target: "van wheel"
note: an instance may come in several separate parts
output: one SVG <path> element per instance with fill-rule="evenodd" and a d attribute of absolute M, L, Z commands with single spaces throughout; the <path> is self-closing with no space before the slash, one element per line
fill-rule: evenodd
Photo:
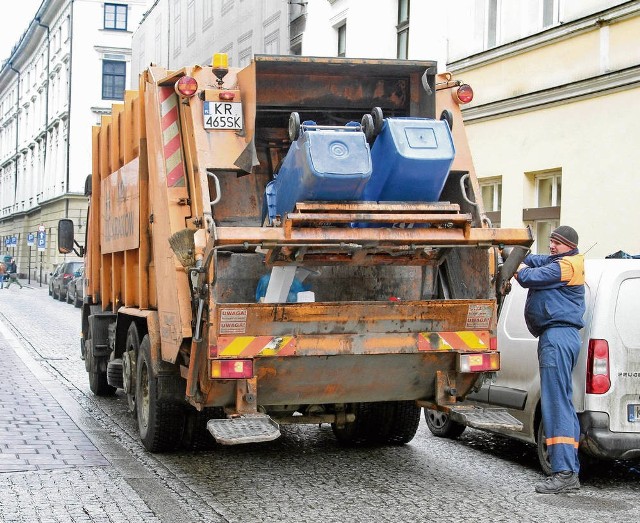
<path fill-rule="evenodd" d="M 149 336 L 145 335 L 142 340 L 138 354 L 136 367 L 136 411 L 140 438 L 145 448 L 151 452 L 160 452 L 174 450 L 180 443 L 184 427 L 184 407 L 174 402 L 160 399 L 159 394 L 158 379 L 153 368 L 151 357 L 151 346 Z"/>
<path fill-rule="evenodd" d="M 449 415 L 440 411 L 429 409 L 425 409 L 424 412 L 425 420 L 429 429 L 434 436 L 451 439 L 456 439 L 465 431 L 466 426 L 450 419 Z"/>
<path fill-rule="evenodd" d="M 546 475 L 551 475 L 553 472 L 549 458 L 544 431 L 543 423 L 544 422 L 540 421 L 537 431 L 536 436 L 537 455 L 541 467 L 543 471 Z"/>

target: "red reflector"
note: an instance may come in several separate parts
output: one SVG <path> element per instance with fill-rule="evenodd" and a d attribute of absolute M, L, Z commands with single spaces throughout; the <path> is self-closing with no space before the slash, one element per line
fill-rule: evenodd
<path fill-rule="evenodd" d="M 593 394 L 604 394 L 609 390 L 611 385 L 610 378 L 609 351 L 607 340 L 590 339 L 588 347 L 586 384 L 586 392 Z"/>
<path fill-rule="evenodd" d="M 490 349 L 491 350 L 497 350 L 497 337 L 493 336 L 495 337 L 490 337 L 489 343 Z"/>
<path fill-rule="evenodd" d="M 213 345 L 210 345 L 209 348 L 209 358 L 216 358 L 218 355 L 217 346 Z"/>
<path fill-rule="evenodd" d="M 458 360 L 458 371 L 464 373 L 491 371 L 496 371 L 500 369 L 500 356 L 498 352 L 492 353 L 480 353 L 460 354 Z"/>
<path fill-rule="evenodd" d="M 253 377 L 253 364 L 252 360 L 242 359 L 222 359 L 220 360 L 211 360 L 211 372 L 210 377 L 214 379 L 236 379 L 249 378 Z"/>
<path fill-rule="evenodd" d="M 473 90 L 470 85 L 466 84 L 461 84 L 454 92 L 454 99 L 458 102 L 456 103 L 465 104 L 471 102 L 473 99 Z"/>
<path fill-rule="evenodd" d="M 182 96 L 189 97 L 193 96 L 197 92 L 198 85 L 194 77 L 187 76 L 183 76 L 176 82 L 175 87 L 176 92 Z"/>
<path fill-rule="evenodd" d="M 234 100 L 235 96 L 235 92 L 229 91 L 221 91 L 219 94 L 219 99 L 222 100 L 226 101 L 230 101 Z"/>

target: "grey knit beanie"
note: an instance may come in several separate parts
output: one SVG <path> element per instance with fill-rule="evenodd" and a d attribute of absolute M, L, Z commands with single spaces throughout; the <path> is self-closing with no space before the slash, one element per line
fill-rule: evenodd
<path fill-rule="evenodd" d="M 553 239 L 573 249 L 577 248 L 578 244 L 578 234 L 571 226 L 561 225 L 553 231 L 550 235 L 550 239 Z"/>

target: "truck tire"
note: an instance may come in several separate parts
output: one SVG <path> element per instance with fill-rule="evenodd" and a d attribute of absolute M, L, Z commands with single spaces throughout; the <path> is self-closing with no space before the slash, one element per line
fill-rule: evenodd
<path fill-rule="evenodd" d="M 131 413 L 136 412 L 135 405 L 136 383 L 136 365 L 140 347 L 140 336 L 136 325 L 133 321 L 129 326 L 126 339 L 125 348 L 125 352 L 122 356 L 123 366 L 123 388 L 127 396 L 128 408 Z"/>
<path fill-rule="evenodd" d="M 102 365 L 95 359 L 91 333 L 89 329 L 88 339 L 85 342 L 85 367 L 88 373 L 90 390 L 97 396 L 113 396 L 117 389 L 108 384 L 107 376 L 106 361 L 104 365 L 104 370 L 101 369 Z"/>
<path fill-rule="evenodd" d="M 448 414 L 435 410 L 429 409 L 425 409 L 424 414 L 427 425 L 432 434 L 438 437 L 452 439 L 456 439 L 463 433 L 467 426 L 451 420 Z"/>
<path fill-rule="evenodd" d="M 395 408 L 394 402 L 377 402 L 373 403 L 356 403 L 347 405 L 346 412 L 355 414 L 355 421 L 346 424 L 341 428 L 332 422 L 332 429 L 336 438 L 341 445 L 350 446 L 357 446 L 373 444 L 382 444 L 386 443 L 389 436 Z"/>
<path fill-rule="evenodd" d="M 136 411 L 140 438 L 145 448 L 151 452 L 162 452 L 176 449 L 180 443 L 184 427 L 184 406 L 177 403 L 165 400 L 160 400 L 158 396 L 158 378 L 155 374 L 151 358 L 151 346 L 149 336 L 145 335 L 141 342 L 136 365 Z"/>
<path fill-rule="evenodd" d="M 190 406 L 186 406 L 186 414 L 185 425 L 182 441 L 182 447 L 188 450 L 198 451 L 203 450 L 210 450 L 218 446 L 214 438 L 208 430 L 206 426 L 208 421 L 212 419 L 225 419 L 226 416 L 222 407 L 216 407 L 204 408 L 201 412 Z"/>
<path fill-rule="evenodd" d="M 388 433 L 383 443 L 390 445 L 402 445 L 408 443 L 414 438 L 418 428 L 420 420 L 420 408 L 412 401 L 396 401 L 394 407 L 394 411 Z"/>

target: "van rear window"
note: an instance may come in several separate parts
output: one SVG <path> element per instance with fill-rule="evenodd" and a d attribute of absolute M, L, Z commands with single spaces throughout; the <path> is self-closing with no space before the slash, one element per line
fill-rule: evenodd
<path fill-rule="evenodd" d="M 640 348 L 640 321 L 638 321 L 638 312 L 640 309 L 640 278 L 631 278 L 623 280 L 619 288 L 618 296 L 616 305 L 614 322 L 618 333 L 626 347 L 636 349 Z"/>

